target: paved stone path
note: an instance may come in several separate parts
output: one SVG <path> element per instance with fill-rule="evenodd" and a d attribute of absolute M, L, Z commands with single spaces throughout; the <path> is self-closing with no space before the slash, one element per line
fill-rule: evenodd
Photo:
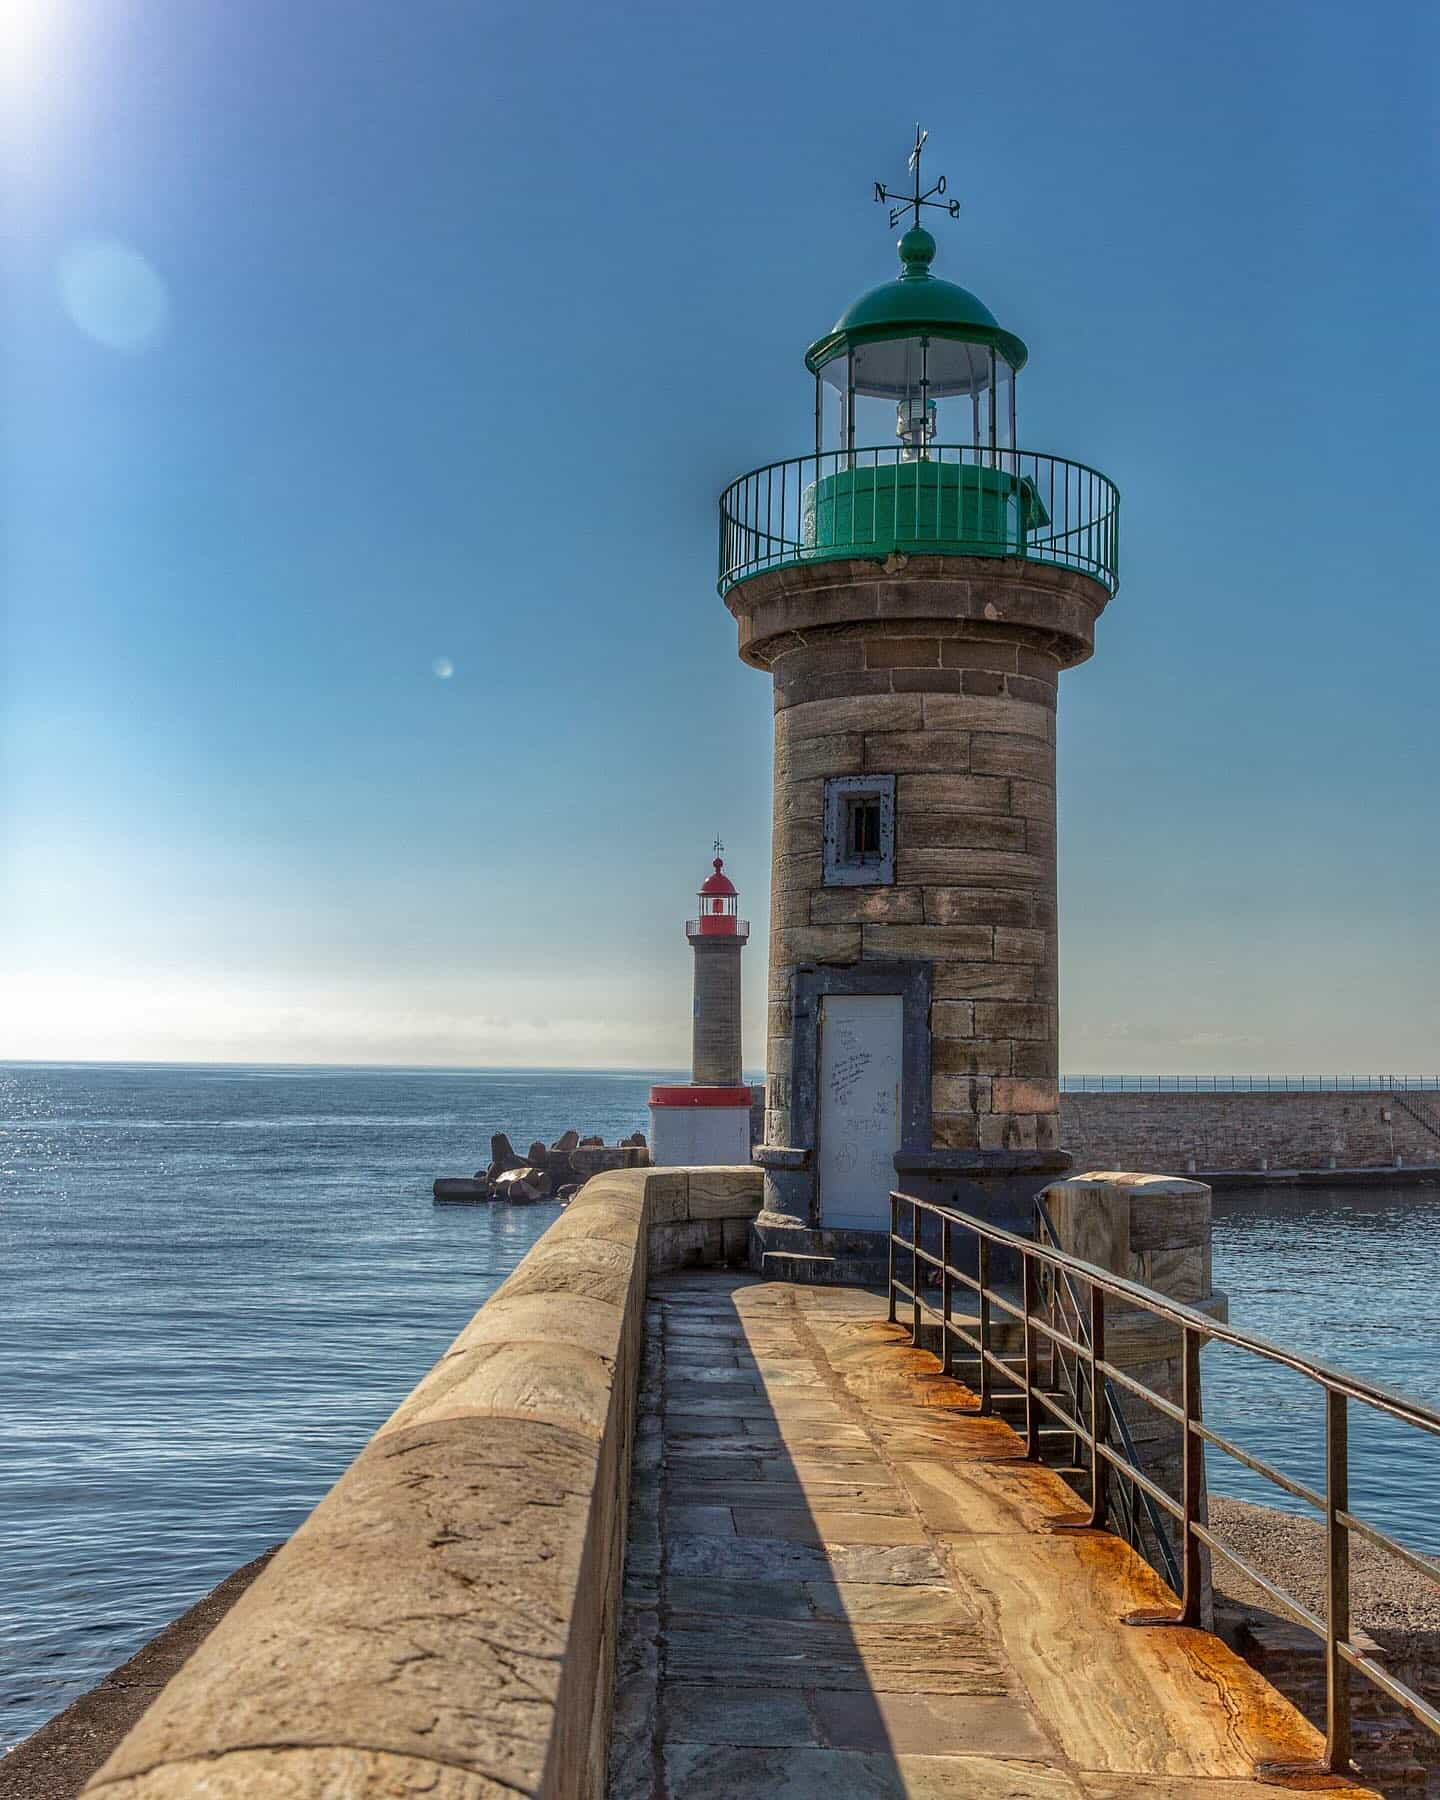
<path fill-rule="evenodd" d="M 1290 1706 L 1216 1640 L 1200 1632 L 1127 1628 L 1122 1615 L 1169 1598 L 1142 1562 L 1108 1533 L 1053 1534 L 1046 1522 L 1076 1511 L 1076 1497 L 1052 1472 L 1025 1464 L 1019 1439 L 999 1420 L 963 1416 L 974 1400 L 884 1319 L 884 1303 L 863 1292 L 768 1283 L 746 1275 L 695 1275 L 652 1283 L 621 1635 L 610 1800 L 735 1800 L 742 1796 L 875 1800 L 963 1795 L 973 1800 L 1248 1800 L 1282 1791 L 1252 1779 L 1257 1763 L 1314 1757 L 1319 1741 Z M 1356 1800 L 1370 1792 L 1331 1781 L 1319 1789 Z"/>

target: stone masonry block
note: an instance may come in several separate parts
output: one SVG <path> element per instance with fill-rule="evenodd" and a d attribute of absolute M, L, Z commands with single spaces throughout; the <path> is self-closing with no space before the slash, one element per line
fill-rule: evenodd
<path fill-rule="evenodd" d="M 782 737 L 791 745 L 802 739 L 834 735 L 838 732 L 887 733 L 919 732 L 923 724 L 923 701 L 919 695 L 863 695 L 801 704 L 790 707 L 776 717 L 777 744 Z"/>
<path fill-rule="evenodd" d="M 1010 792 L 1011 784 L 1002 778 L 993 776 L 977 777 L 959 774 L 901 774 L 897 783 L 897 810 L 908 820 L 929 814 L 970 813 L 984 812 L 1008 815 L 1011 809 Z"/>
<path fill-rule="evenodd" d="M 1013 1000 L 980 1000 L 975 1003 L 975 1030 L 983 1037 L 1005 1037 L 1021 1042 L 1041 1042 L 1054 1037 L 1056 1027 L 1055 1008 L 1031 1001 Z"/>
<path fill-rule="evenodd" d="M 811 909 L 812 895 L 810 889 L 799 887 L 782 891 L 772 896 L 770 914 L 772 927 L 791 927 L 808 925 L 811 921 Z"/>
<path fill-rule="evenodd" d="M 1055 1083 L 1017 1077 L 997 1078 L 994 1084 L 993 1109 L 998 1112 L 1041 1114 L 1058 1112 L 1059 1106 L 1058 1088 Z"/>
<path fill-rule="evenodd" d="M 1014 779 L 1009 782 L 1009 806 L 1014 813 L 1052 823 L 1056 815 L 1056 795 L 1054 786 L 1050 782 L 1021 779 Z"/>
<path fill-rule="evenodd" d="M 865 953 L 874 956 L 918 956 L 969 961 L 989 958 L 993 947 L 993 933 L 989 927 L 979 926 L 888 925 L 868 924 L 863 927 Z"/>
<path fill-rule="evenodd" d="M 1023 929 L 1044 929 L 1054 910 L 1047 896 L 1009 888 L 931 888 L 924 890 L 924 909 L 927 922 L 939 924 L 984 924 Z"/>
<path fill-rule="evenodd" d="M 935 1075 L 965 1075 L 998 1076 L 1010 1073 L 1013 1047 L 1009 1040 L 980 1039 L 959 1040 L 935 1039 L 932 1045 L 932 1069 Z"/>
<path fill-rule="evenodd" d="M 976 774 L 1003 775 L 1053 786 L 1055 763 L 1053 746 L 1027 736 L 976 731 L 971 738 L 969 771 Z"/>
<path fill-rule="evenodd" d="M 757 1167 L 711 1167 L 697 1166 L 688 1170 L 689 1186 L 689 1215 L 692 1220 L 737 1217 L 753 1217 L 761 1209 L 763 1190 L 763 1172 Z"/>
<path fill-rule="evenodd" d="M 771 673 L 778 682 L 786 683 L 799 676 L 859 670 L 865 668 L 865 640 L 858 636 L 846 637 L 831 635 L 817 641 L 795 644 L 778 652 L 771 663 Z"/>
<path fill-rule="evenodd" d="M 949 1113 L 936 1111 L 932 1115 L 932 1143 L 935 1148 L 975 1149 L 981 1148 L 981 1127 L 979 1117 L 970 1113 Z"/>
<path fill-rule="evenodd" d="M 863 737 L 858 733 L 838 733 L 832 736 L 808 738 L 787 745 L 781 755 L 777 756 L 775 772 L 777 780 L 796 781 L 812 777 L 824 777 L 857 773 L 861 772 L 863 753 Z"/>
<path fill-rule="evenodd" d="M 1020 963 L 1044 963 L 1050 958 L 1051 940 L 1047 931 L 1036 929 L 1017 929 L 997 928 L 995 933 L 994 952 L 996 960 Z"/>
<path fill-rule="evenodd" d="M 790 966 L 805 962 L 853 962 L 859 958 L 862 945 L 862 927 L 854 924 L 834 924 L 777 930 L 772 935 L 773 955 L 778 966 Z M 866 927 L 863 931 L 902 931 L 922 928 L 914 927 Z"/>
<path fill-rule="evenodd" d="M 908 636 L 870 637 L 865 642 L 865 666 L 872 670 L 892 670 L 898 668 L 940 668 L 940 644 L 938 638 Z"/>
<path fill-rule="evenodd" d="M 682 1220 L 688 1217 L 689 1176 L 686 1169 L 656 1170 L 646 1176 L 645 1187 L 648 1223 L 653 1224 Z"/>
<path fill-rule="evenodd" d="M 936 1110 L 951 1113 L 980 1113 L 994 1110 L 991 1100 L 993 1082 L 984 1076 L 937 1074 L 932 1081 L 932 1105 Z"/>
<path fill-rule="evenodd" d="M 941 647 L 942 667 L 972 670 L 982 670 L 1006 673 L 1017 669 L 1019 652 L 1014 644 L 998 640 L 960 637 L 943 639 Z"/>
<path fill-rule="evenodd" d="M 975 1004 L 969 1001 L 939 1001 L 932 1004 L 932 1030 L 935 1036 L 958 1039 L 973 1037 L 975 1030 Z"/>
<path fill-rule="evenodd" d="M 935 695 L 925 697 L 924 720 L 926 729 L 997 732 L 1035 739 L 1047 747 L 1053 740 L 1054 719 L 1049 707 L 1005 696 L 987 698 L 979 695 Z"/>
<path fill-rule="evenodd" d="M 823 853 L 823 828 L 821 819 L 791 816 L 776 820 L 772 832 L 772 850 L 777 857 L 812 856 L 819 858 Z"/>
<path fill-rule="evenodd" d="M 847 700 L 862 695 L 888 695 L 892 689 L 891 672 L 858 670 L 853 672 L 798 675 L 783 683 L 775 683 L 772 697 L 777 716 L 784 710 L 797 705 Z"/>
<path fill-rule="evenodd" d="M 1047 973 L 1042 965 L 1025 963 L 965 962 L 937 964 L 931 993 L 935 999 L 986 999 L 1032 1001 L 1047 1001 L 1050 997 Z"/>
<path fill-rule="evenodd" d="M 897 879 L 903 882 L 965 886 L 1015 886 L 1049 890 L 1055 879 L 1053 864 L 1047 859 L 1015 851 L 981 850 L 910 849 L 903 840 L 895 858 Z"/>
<path fill-rule="evenodd" d="M 1027 847 L 1027 823 L 1024 819 L 991 813 L 962 813 L 928 814 L 923 811 L 905 815 L 904 840 L 909 848 L 972 848 L 1025 851 Z"/>
<path fill-rule="evenodd" d="M 1047 1037 L 1031 1041 L 1015 1041 L 1012 1050 L 1011 1073 L 1044 1080 L 1058 1080 L 1058 1046 L 1053 1033 Z"/>
<path fill-rule="evenodd" d="M 864 757 L 865 771 L 879 773 L 966 771 L 969 763 L 970 739 L 966 733 L 915 730 L 910 732 L 879 732 L 866 734 Z"/>
<path fill-rule="evenodd" d="M 817 848 L 788 854 L 777 849 L 772 854 L 771 877 L 771 895 L 797 888 L 807 890 L 820 887 L 823 879 L 823 857 L 821 851 Z"/>
<path fill-rule="evenodd" d="M 816 924 L 841 923 L 922 923 L 925 915 L 920 889 L 887 886 L 823 889 L 810 895 L 809 922 Z"/>

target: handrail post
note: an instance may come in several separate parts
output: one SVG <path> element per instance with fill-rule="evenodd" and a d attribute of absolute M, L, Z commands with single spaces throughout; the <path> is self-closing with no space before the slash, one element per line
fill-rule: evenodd
<path fill-rule="evenodd" d="M 920 1232 L 920 1211 L 919 1202 L 911 1199 L 911 1275 L 912 1313 L 911 1338 L 912 1346 L 918 1347 L 921 1339 L 921 1308 L 920 1289 L 921 1283 Z"/>
<path fill-rule="evenodd" d="M 1326 1503 L 1327 1569 L 1326 1646 L 1327 1682 L 1326 1766 L 1333 1773 L 1348 1773 L 1351 1757 L 1350 1671 L 1339 1650 L 1350 1638 L 1349 1528 L 1337 1515 L 1348 1510 L 1348 1402 L 1344 1393 L 1326 1387 L 1326 1444 L 1327 1466 Z"/>
<path fill-rule="evenodd" d="M 898 1227 L 899 1196 L 893 1191 L 889 1194 L 890 1228 L 888 1247 L 888 1268 L 887 1277 L 888 1299 L 888 1323 L 896 1324 L 896 1299 L 895 1280 L 896 1258 L 896 1239 Z"/>
<path fill-rule="evenodd" d="M 1182 1387 L 1183 1435 L 1182 1486 L 1183 1521 L 1181 1610 L 1176 1624 L 1198 1627 L 1201 1623 L 1202 1545 L 1193 1528 L 1198 1521 L 1203 1491 L 1204 1444 L 1195 1427 L 1201 1422 L 1200 1360 L 1200 1334 L 1194 1326 L 1182 1326 Z"/>
<path fill-rule="evenodd" d="M 1104 1529 L 1108 1512 L 1110 1466 L 1101 1449 L 1108 1441 L 1108 1414 L 1106 1381 L 1098 1365 L 1105 1359 L 1105 1297 L 1103 1289 L 1092 1283 L 1090 1287 L 1089 1314 L 1090 1420 L 1091 1439 L 1092 1499 L 1089 1526 L 1095 1529 Z"/>
<path fill-rule="evenodd" d="M 989 1295 L 989 1239 L 980 1235 L 977 1245 L 977 1267 L 979 1286 L 979 1337 L 981 1349 L 979 1397 L 979 1413 L 986 1416 L 993 1411 L 993 1391 L 992 1370 L 989 1358 L 991 1351 L 991 1309 Z"/>
<path fill-rule="evenodd" d="M 941 1373 L 948 1378 L 953 1374 L 952 1340 L 951 1333 L 952 1305 L 952 1281 L 950 1272 L 952 1256 L 952 1233 L 951 1220 L 947 1214 L 942 1219 L 941 1251 L 942 1265 L 942 1318 Z"/>
<path fill-rule="evenodd" d="M 1038 1382 L 1038 1358 L 1033 1317 L 1036 1310 L 1036 1279 L 1033 1258 L 1022 1249 L 1022 1282 L 1024 1349 L 1024 1391 L 1026 1459 L 1039 1460 L 1040 1445 L 1041 1408 L 1036 1393 Z"/>

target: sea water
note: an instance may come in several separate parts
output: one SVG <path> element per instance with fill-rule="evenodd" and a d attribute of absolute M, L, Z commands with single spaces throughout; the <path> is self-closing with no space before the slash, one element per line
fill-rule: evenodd
<path fill-rule="evenodd" d="M 647 1124 L 648 1075 L 365 1070 L 0 1066 L 0 1746 L 12 1744 L 93 1683 L 233 1569 L 292 1532 L 368 1438 L 557 1215 L 556 1205 L 434 1207 L 430 1189 L 436 1174 L 471 1174 L 488 1162 L 490 1133 L 505 1129 L 519 1148 L 572 1127 L 613 1141 Z"/>
<path fill-rule="evenodd" d="M 433 1207 L 429 1191 L 435 1174 L 469 1174 L 487 1161 L 490 1132 L 504 1128 L 520 1148 L 572 1126 L 614 1140 L 645 1124 L 649 1075 L 369 1070 L 0 1066 L 0 1746 L 15 1742 L 85 1689 L 233 1569 L 291 1533 L 377 1427 L 553 1219 L 555 1206 Z M 1215 1284 L 1228 1290 L 1235 1322 L 1440 1406 L 1440 1192 L 1399 1188 L 1221 1196 L 1215 1202 Z M 1205 1414 L 1213 1425 L 1312 1485 L 1322 1476 L 1323 1412 L 1307 1384 L 1217 1347 L 1204 1353 Z M 1356 1509 L 1418 1548 L 1440 1551 L 1440 1460 L 1431 1441 L 1355 1409 L 1352 1487 Z M 1284 1505 L 1283 1494 L 1211 1457 L 1215 1489 Z"/>

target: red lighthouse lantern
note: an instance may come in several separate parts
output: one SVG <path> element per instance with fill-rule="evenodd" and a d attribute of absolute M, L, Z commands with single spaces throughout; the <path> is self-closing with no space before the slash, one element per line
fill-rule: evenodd
<path fill-rule="evenodd" d="M 712 936 L 734 936 L 738 934 L 738 892 L 723 870 L 723 860 L 718 854 L 713 861 L 713 872 L 698 889 L 699 915 L 691 935 Z"/>

